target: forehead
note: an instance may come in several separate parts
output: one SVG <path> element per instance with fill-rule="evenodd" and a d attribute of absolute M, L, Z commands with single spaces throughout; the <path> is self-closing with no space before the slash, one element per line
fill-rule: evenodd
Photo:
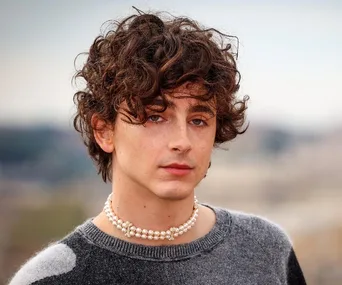
<path fill-rule="evenodd" d="M 173 110 L 184 107 L 189 112 L 204 112 L 209 113 L 213 116 L 215 116 L 216 110 L 216 101 L 214 96 L 210 96 L 207 89 L 201 84 L 195 83 L 186 83 L 174 89 L 162 92 L 162 96 L 155 97 L 152 102 L 146 106 L 148 110 L 159 111 L 164 111 L 167 109 L 173 109 Z"/>
<path fill-rule="evenodd" d="M 208 91 L 204 86 L 204 84 L 187 82 L 174 89 L 164 91 L 163 94 L 167 95 L 170 97 L 176 98 L 189 97 L 198 96 L 202 96 L 206 95 Z"/>
<path fill-rule="evenodd" d="M 205 85 L 198 83 L 186 83 L 172 90 L 168 90 L 163 93 L 167 102 L 167 106 L 171 108 L 175 108 L 177 104 L 178 105 L 188 105 L 188 107 L 196 105 L 206 106 L 210 108 L 214 113 L 216 109 L 216 101 L 215 96 L 210 96 L 208 89 L 203 86 Z M 159 105 L 163 105 L 161 96 L 156 98 L 152 104 Z M 182 98 L 184 100 L 178 100 Z"/>

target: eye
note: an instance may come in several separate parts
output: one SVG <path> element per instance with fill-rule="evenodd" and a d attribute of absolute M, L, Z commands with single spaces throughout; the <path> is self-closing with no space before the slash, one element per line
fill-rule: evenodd
<path fill-rule="evenodd" d="M 193 125 L 198 126 L 204 126 L 208 124 L 204 121 L 205 120 L 200 119 L 192 119 L 191 121 Z"/>
<path fill-rule="evenodd" d="M 161 116 L 157 115 L 150 115 L 152 116 L 148 116 L 147 120 L 152 122 L 157 123 L 162 122 L 163 118 Z"/>

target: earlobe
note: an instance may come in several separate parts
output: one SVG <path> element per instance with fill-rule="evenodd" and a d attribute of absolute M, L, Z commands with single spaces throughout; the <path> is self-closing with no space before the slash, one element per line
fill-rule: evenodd
<path fill-rule="evenodd" d="M 93 126 L 93 131 L 94 137 L 97 143 L 101 148 L 104 152 L 111 153 L 114 151 L 114 137 L 113 126 L 108 124 L 103 120 L 99 118 L 97 114 L 93 114 L 91 121 L 92 128 Z"/>

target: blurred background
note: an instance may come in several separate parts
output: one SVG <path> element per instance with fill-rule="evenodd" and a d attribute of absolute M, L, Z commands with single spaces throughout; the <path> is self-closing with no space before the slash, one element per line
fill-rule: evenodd
<path fill-rule="evenodd" d="M 0 97 L 0 284 L 4 284 L 27 258 L 51 242 L 63 236 L 81 222 L 100 211 L 111 186 L 102 183 L 78 135 L 72 128 L 73 105 L 72 96 L 76 89 L 70 82 L 74 72 L 74 58 L 79 53 L 87 51 L 106 20 L 123 18 L 135 12 L 132 5 L 144 11 L 164 10 L 178 16 L 188 16 L 207 26 L 239 37 L 240 44 L 238 65 L 242 75 L 240 96 L 247 94 L 251 97 L 248 114 L 249 128 L 246 134 L 214 151 L 211 169 L 199 187 L 197 196 L 201 201 L 228 208 L 262 215 L 277 223 L 289 233 L 308 284 L 342 284 L 342 87 L 342 1 L 334 1 L 181 1 L 175 0 L 162 3 L 156 0 L 146 1 L 85 0 L 73 1 L 1 0 L 0 15 L 0 78 L 1 82 Z"/>

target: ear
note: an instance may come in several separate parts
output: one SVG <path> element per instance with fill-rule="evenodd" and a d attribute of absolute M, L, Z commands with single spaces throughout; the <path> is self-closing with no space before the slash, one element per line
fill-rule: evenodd
<path fill-rule="evenodd" d="M 96 114 L 95 113 L 92 117 L 91 122 L 92 127 L 94 136 L 97 143 L 101 148 L 104 152 L 111 153 L 114 151 L 114 134 L 113 125 L 107 123 Z"/>

